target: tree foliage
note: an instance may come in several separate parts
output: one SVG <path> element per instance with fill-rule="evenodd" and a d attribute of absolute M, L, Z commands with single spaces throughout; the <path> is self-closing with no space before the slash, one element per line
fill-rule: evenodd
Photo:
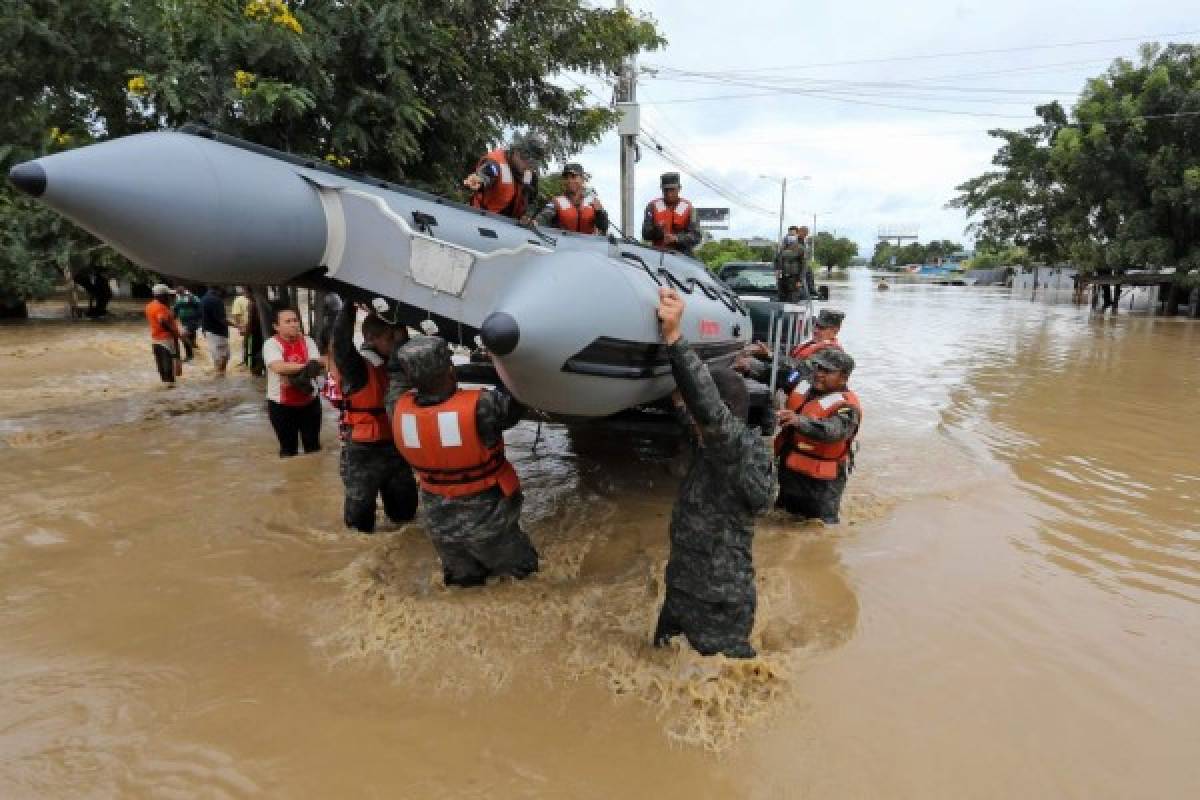
<path fill-rule="evenodd" d="M 821 231 L 816 234 L 814 242 L 814 255 L 816 263 L 825 266 L 844 268 L 848 266 L 853 258 L 858 255 L 858 244 L 846 237 L 835 237 L 829 232 Z"/>
<path fill-rule="evenodd" d="M 1174 266 L 1184 270 L 1200 267 L 1200 48 L 1190 45 L 1144 45 L 1138 66 L 1125 59 L 1116 60 L 1103 75 L 1089 80 L 1069 116 L 1057 103 L 1036 109 L 1042 123 L 1020 131 L 995 130 L 990 133 L 1004 142 L 992 160 L 996 169 L 963 183 L 951 205 L 966 209 L 982 242 L 993 247 L 1014 244 L 1025 248 L 1034 260 L 1053 262 L 1069 258 L 1083 269 L 1121 271 L 1131 268 Z"/>
<path fill-rule="evenodd" d="M 0 168 L 50 152 L 106 138 L 200 121 L 261 144 L 326 159 L 337 166 L 452 194 L 478 156 L 516 130 L 531 130 L 546 138 L 551 155 L 562 157 L 596 141 L 616 120 L 612 110 L 588 104 L 585 91 L 555 79 L 564 72 L 611 74 L 625 56 L 662 44 L 652 20 L 577 0 L 276 0 L 17 0 L 0 5 L 0 94 L 9 102 L 0 124 Z M 68 225 L 52 236 L 32 236 L 53 226 L 45 209 L 18 199 L 6 185 L 0 192 L 2 207 L 23 220 L 0 244 L 0 291 L 32 297 L 54 276 L 45 266 L 95 258 L 94 239 Z M 25 269 L 39 274 L 9 279 Z"/>
<path fill-rule="evenodd" d="M 1016 246 L 1010 246 L 997 249 L 981 248 L 971 259 L 966 262 L 966 266 L 971 269 L 994 269 L 1007 266 L 1027 266 L 1034 262 L 1026 248 Z"/>
<path fill-rule="evenodd" d="M 731 261 L 773 261 L 776 249 L 772 246 L 752 246 L 740 239 L 720 239 L 706 242 L 695 249 L 694 256 L 705 264 L 713 272 Z"/>
<path fill-rule="evenodd" d="M 963 244 L 947 240 L 934 240 L 926 244 L 915 242 L 900 246 L 885 242 L 877 242 L 869 264 L 874 267 L 901 266 L 912 264 L 926 264 L 937 263 L 954 254 L 964 251 Z"/>

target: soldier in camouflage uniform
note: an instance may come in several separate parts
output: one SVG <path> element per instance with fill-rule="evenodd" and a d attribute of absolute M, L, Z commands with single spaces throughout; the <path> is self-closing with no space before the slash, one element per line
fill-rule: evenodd
<path fill-rule="evenodd" d="M 479 441 L 459 443 L 497 453 L 501 476 L 498 483 L 468 494 L 448 496 L 434 474 L 422 472 L 420 461 L 407 446 L 402 423 L 406 408 L 456 408 L 464 391 L 458 387 L 447 342 L 437 337 L 419 335 L 395 351 L 389 365 L 390 381 L 386 405 L 391 416 L 397 447 L 406 454 L 421 478 L 420 498 L 423 518 L 442 563 L 445 583 L 449 586 L 480 586 L 491 576 L 527 577 L 538 570 L 538 553 L 519 523 L 523 499 L 515 473 L 503 458 L 503 432 L 518 422 L 524 409 L 503 387 L 480 392 L 474 405 L 474 428 Z M 431 441 L 424 441 L 425 450 L 437 446 Z"/>
<path fill-rule="evenodd" d="M 828 347 L 841 347 L 837 337 L 845 317 L 844 312 L 823 307 L 814 321 L 812 338 L 794 348 L 791 353 L 780 355 L 776 365 L 776 387 L 789 394 L 800 381 L 811 381 L 812 371 L 811 357 L 815 352 Z M 769 382 L 771 366 L 769 348 L 763 343 L 757 342 L 736 359 L 733 368 L 748 377 L 765 384 Z"/>
<path fill-rule="evenodd" d="M 862 410 L 857 397 L 846 385 L 855 360 L 839 348 L 828 348 L 815 353 L 810 360 L 813 367 L 811 385 L 805 380 L 789 394 L 788 408 L 777 412 L 781 431 L 775 443 L 780 459 L 779 470 L 780 492 L 776 505 L 803 519 L 819 519 L 830 525 L 838 522 L 841 500 L 849 473 L 853 466 L 852 442 L 861 424 Z"/>
<path fill-rule="evenodd" d="M 806 238 L 809 230 L 804 227 L 790 226 L 775 260 L 775 265 L 779 298 L 779 302 L 790 303 L 802 301 L 815 296 L 817 292 L 814 275 L 808 267 L 807 261 Z"/>
<path fill-rule="evenodd" d="M 417 506 L 417 487 L 412 471 L 393 444 L 390 424 L 384 407 L 387 385 L 386 362 L 394 347 L 408 339 L 404 332 L 375 315 L 368 316 L 363 324 L 364 345 L 361 351 L 355 347 L 353 336 L 358 307 L 351 303 L 342 303 L 330 332 L 335 378 L 340 397 L 335 404 L 343 410 L 339 430 L 342 446 L 339 463 L 339 473 L 345 487 L 344 518 L 345 525 L 364 533 L 375 531 L 376 499 L 381 495 L 386 515 L 394 522 L 404 522 L 414 518 Z"/>
<path fill-rule="evenodd" d="M 728 368 L 710 371 L 680 334 L 683 300 L 674 290 L 662 288 L 658 313 L 678 391 L 693 421 L 698 442 L 674 508 L 670 525 L 670 553 L 665 574 L 666 594 L 653 639 L 658 646 L 677 634 L 684 634 L 693 648 L 703 655 L 721 654 L 746 659 L 756 654 L 748 639 L 753 626 L 756 603 L 752 550 L 753 516 L 768 510 L 773 482 L 771 455 L 761 438 L 745 425 L 748 397 L 742 378 Z"/>

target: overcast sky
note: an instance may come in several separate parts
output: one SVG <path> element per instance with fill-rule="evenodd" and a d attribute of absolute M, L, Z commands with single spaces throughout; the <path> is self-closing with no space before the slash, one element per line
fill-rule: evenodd
<path fill-rule="evenodd" d="M 760 212 L 731 202 L 684 175 L 684 195 L 700 206 L 731 207 L 732 230 L 717 236 L 776 236 L 780 185 L 759 175 L 789 176 L 786 221 L 810 225 L 816 211 L 819 226 L 853 238 L 868 255 L 882 226 L 917 227 L 922 241 L 940 237 L 966 241 L 962 212 L 944 209 L 958 183 L 987 169 L 996 145 L 986 132 L 991 127 L 1023 127 L 1033 122 L 1033 105 L 1057 98 L 1069 106 L 1088 77 L 1101 73 L 1114 57 L 1135 57 L 1141 36 L 1176 41 L 1200 41 L 1200 21 L 1194 4 L 1163 0 L 954 2 L 861 0 L 855 3 L 800 3 L 787 0 L 758 0 L 748 3 L 674 0 L 631 0 L 630 6 L 653 14 L 669 45 L 640 59 L 643 70 L 661 68 L 656 75 L 641 74 L 642 127 L 660 142 Z M 618 151 L 616 132 L 579 155 L 599 194 L 619 223 Z M 637 170 L 637 220 L 644 203 L 656 196 L 659 173 L 676 168 L 645 146 Z M 612 89 L 595 78 L 584 82 L 607 101 Z M 718 75 L 681 75 L 673 70 Z"/>

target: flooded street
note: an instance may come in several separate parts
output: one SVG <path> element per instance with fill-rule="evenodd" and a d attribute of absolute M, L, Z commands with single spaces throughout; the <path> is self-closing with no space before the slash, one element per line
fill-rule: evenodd
<path fill-rule="evenodd" d="M 852 382 L 866 406 L 860 453 L 839 528 L 798 527 L 773 514 L 758 525 L 759 659 L 740 664 L 647 646 L 659 599 L 676 468 L 674 444 L 653 437 L 522 423 L 507 439 L 527 495 L 525 526 L 544 557 L 538 578 L 471 591 L 445 591 L 433 550 L 417 524 L 362 537 L 343 530 L 333 415 L 326 414 L 321 454 L 280 462 L 259 386 L 242 370 L 221 381 L 190 364 L 179 389 L 159 388 L 142 323 L 0 326 L 0 679 L 0 797 L 741 797 L 1187 797 L 1200 795 L 1200 336 L 1196 322 L 1129 315 L 1098 317 L 1074 306 L 1031 303 L 998 289 L 901 285 L 876 293 L 865 272 L 833 287 L 833 306 L 848 312 L 842 341 L 860 364 Z"/>

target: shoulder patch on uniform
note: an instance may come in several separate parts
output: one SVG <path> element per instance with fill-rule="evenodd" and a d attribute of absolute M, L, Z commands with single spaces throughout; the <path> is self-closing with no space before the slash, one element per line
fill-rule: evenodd
<path fill-rule="evenodd" d="M 841 403 L 845 401 L 844 395 L 840 392 L 836 392 L 827 395 L 819 399 L 818 402 L 823 409 L 827 410 L 839 403 Z"/>

